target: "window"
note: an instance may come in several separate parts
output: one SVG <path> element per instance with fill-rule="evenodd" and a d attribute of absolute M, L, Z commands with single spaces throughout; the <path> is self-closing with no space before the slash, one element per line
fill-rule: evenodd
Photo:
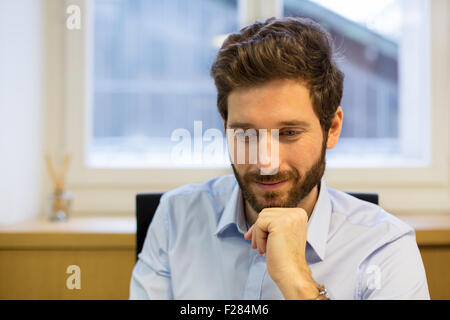
<path fill-rule="evenodd" d="M 65 16 L 68 3 L 80 6 L 83 21 L 81 30 L 64 30 L 64 37 L 53 37 L 55 62 L 64 61 L 57 79 L 63 101 L 53 104 L 62 105 L 61 112 L 47 115 L 49 124 L 56 120 L 54 151 L 73 154 L 72 166 L 68 174 L 68 186 L 75 198 L 73 210 L 77 214 L 131 214 L 134 210 L 134 197 L 137 192 L 169 190 L 184 184 L 204 181 L 215 176 L 233 172 L 225 162 L 215 167 L 176 166 L 162 160 L 169 144 L 176 145 L 167 134 L 178 128 L 184 128 L 193 136 L 196 119 L 203 121 L 203 134 L 210 128 L 221 130 L 222 126 L 216 107 L 216 92 L 209 74 L 209 66 L 224 36 L 253 21 L 283 15 L 283 9 L 297 15 L 306 15 L 305 3 L 314 5 L 331 16 L 361 24 L 366 35 L 374 33 L 397 44 L 397 80 L 387 87 L 392 95 L 380 100 L 372 82 L 353 99 L 366 99 L 368 104 L 354 111 L 371 114 L 363 119 L 351 114 L 350 97 L 343 97 L 345 131 L 336 148 L 329 150 L 325 177 L 329 186 L 346 191 L 378 192 L 384 208 L 392 212 L 427 213 L 431 210 L 447 210 L 448 206 L 448 65 L 449 48 L 448 19 L 449 5 L 447 1 L 411 0 L 396 2 L 400 9 L 400 30 L 390 35 L 371 29 L 376 23 L 367 24 L 341 11 L 343 7 L 332 7 L 323 1 L 281 0 L 189 1 L 189 7 L 182 7 L 186 1 L 68 0 L 53 3 L 53 8 Z M 144 30 L 145 20 L 156 20 L 155 25 L 175 28 L 181 19 L 180 14 L 202 16 L 195 21 L 215 21 L 195 29 L 193 23 L 183 20 L 182 34 L 191 45 L 172 53 L 162 49 L 179 40 L 166 37 L 158 40 L 145 39 L 153 32 Z M 186 61 L 188 55 L 198 55 L 194 65 L 182 65 L 176 73 L 155 73 L 168 59 Z M 175 102 L 192 107 L 180 117 Z M 343 53 L 344 63 L 349 51 L 341 40 L 336 43 Z M 201 32 L 208 33 L 198 44 L 206 49 L 193 49 Z M 396 17 L 390 18 L 386 10 L 384 24 L 398 21 Z M 49 14 L 54 24 L 61 23 L 60 15 Z M 368 123 L 367 128 L 355 129 L 359 124 L 356 119 Z M 158 106 L 168 105 L 171 109 L 165 113 Z M 364 55 L 370 58 L 377 56 L 369 50 Z M 156 143 L 161 136 L 168 144 Z M 163 124 L 161 135 L 155 128 Z M 347 95 L 351 85 L 345 83 Z M 385 121 L 368 121 L 374 117 Z M 181 119 L 179 123 L 172 123 L 172 119 Z M 340 5 L 350 0 L 338 0 Z M 189 76 L 186 70 L 195 70 Z M 352 116 L 354 127 L 349 126 Z M 352 78 L 347 71 L 346 80 Z M 374 0 L 363 3 L 383 2 Z M 386 131 L 377 128 L 383 125 Z"/>
<path fill-rule="evenodd" d="M 212 129 L 223 131 L 221 118 L 216 109 L 216 91 L 209 73 L 209 68 L 225 35 L 238 29 L 238 0 L 196 0 L 187 2 L 183 0 L 159 1 L 131 0 L 97 0 L 92 7 L 94 18 L 91 122 L 92 126 L 86 160 L 89 167 L 132 167 L 195 167 L 193 159 L 175 163 L 171 153 L 182 137 L 172 136 L 176 129 L 186 130 L 194 148 L 194 139 L 202 141 L 205 130 Z M 335 1 L 325 0 L 284 0 L 284 16 L 307 16 L 320 23 L 331 33 L 340 54 L 338 62 L 345 75 L 343 100 L 344 122 L 340 143 L 327 154 L 329 166 L 336 167 L 424 166 L 428 160 L 427 140 L 422 138 L 411 139 L 410 122 L 406 113 L 420 112 L 422 119 L 426 119 L 427 107 L 419 110 L 400 94 L 420 80 L 416 71 L 402 67 L 408 54 L 422 51 L 408 47 L 408 24 L 405 17 L 424 8 L 426 0 L 409 1 L 407 10 L 403 0 L 364 1 L 352 0 Z M 224 139 L 223 153 L 196 166 L 228 167 L 229 163 Z M 416 20 L 412 22 L 416 29 L 425 23 L 423 17 L 416 14 Z M 197 119 L 201 122 L 201 131 L 193 130 Z"/>
<path fill-rule="evenodd" d="M 338 52 L 338 65 L 345 74 L 343 99 L 341 105 L 344 112 L 344 121 L 340 140 L 337 146 L 328 152 L 327 156 L 330 164 L 337 167 L 380 166 L 393 166 L 424 165 L 427 161 L 426 143 L 405 147 L 404 134 L 400 127 L 407 125 L 401 117 L 404 112 L 414 112 L 427 113 L 426 104 L 421 111 L 410 105 L 406 105 L 400 88 L 409 82 L 420 81 L 417 77 L 418 72 L 412 72 L 410 67 L 409 74 L 399 74 L 401 63 L 406 59 L 405 55 L 410 55 L 420 51 L 416 47 L 408 48 L 407 38 L 408 26 L 407 15 L 414 14 L 415 9 L 424 8 L 426 1 L 411 1 L 406 8 L 404 0 L 363 1 L 353 0 L 334 1 L 327 0 L 284 0 L 284 15 L 308 17 L 318 22 L 330 32 Z M 416 15 L 417 20 L 413 22 L 416 26 L 425 25 L 424 18 Z M 420 40 L 421 34 L 415 34 L 416 41 Z M 414 63 L 413 68 L 420 66 Z M 412 153 L 411 148 L 416 149 Z"/>
<path fill-rule="evenodd" d="M 92 8 L 94 13 L 93 56 L 92 121 L 91 144 L 88 148 L 87 163 L 92 167 L 162 167 L 172 164 L 171 151 L 177 143 L 177 137 L 171 137 L 176 129 L 183 128 L 194 137 L 194 125 L 196 120 L 202 120 L 202 131 L 213 128 L 223 131 L 222 121 L 216 107 L 216 91 L 209 70 L 224 35 L 236 31 L 238 27 L 237 0 L 173 0 L 167 1 L 129 0 L 96 0 Z M 223 164 L 227 158 L 220 154 L 217 163 Z"/>

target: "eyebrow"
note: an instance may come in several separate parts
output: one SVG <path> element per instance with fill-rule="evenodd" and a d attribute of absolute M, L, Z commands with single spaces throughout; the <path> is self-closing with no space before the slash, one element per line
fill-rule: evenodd
<path fill-rule="evenodd" d="M 298 126 L 307 128 L 310 126 L 308 122 L 304 121 L 294 120 L 291 120 L 287 121 L 281 121 L 277 123 L 277 126 L 281 127 L 284 126 Z M 227 127 L 232 128 L 241 128 L 252 127 L 250 128 L 256 127 L 252 124 L 247 122 L 233 122 Z"/>
<path fill-rule="evenodd" d="M 308 122 L 304 121 L 294 120 L 290 120 L 292 121 L 282 121 L 277 123 L 278 126 L 295 126 L 308 127 L 311 125 Z"/>

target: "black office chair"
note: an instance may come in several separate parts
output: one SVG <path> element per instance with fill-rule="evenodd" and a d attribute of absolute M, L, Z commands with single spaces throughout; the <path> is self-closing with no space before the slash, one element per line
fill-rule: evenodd
<path fill-rule="evenodd" d="M 148 228 L 152 220 L 154 214 L 159 204 L 162 193 L 144 193 L 136 195 L 136 220 L 137 224 L 136 241 L 136 261 L 137 259 L 137 254 L 141 252 L 144 242 Z M 351 195 L 362 200 L 377 204 L 379 203 L 379 199 L 378 194 L 372 193 L 348 193 Z"/>

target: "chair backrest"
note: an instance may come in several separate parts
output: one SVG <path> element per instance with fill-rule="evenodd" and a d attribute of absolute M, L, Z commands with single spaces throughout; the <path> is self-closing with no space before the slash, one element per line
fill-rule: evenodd
<path fill-rule="evenodd" d="M 149 226 L 153 218 L 155 212 L 159 204 L 162 193 L 144 193 L 136 195 L 136 221 L 137 225 L 136 234 L 136 255 L 141 252 L 147 232 Z"/>
<path fill-rule="evenodd" d="M 159 204 L 162 193 L 144 193 L 136 195 L 136 220 L 137 224 L 136 241 L 136 261 L 137 259 L 137 255 L 141 252 L 147 232 L 149 226 L 151 222 L 155 212 Z M 348 193 L 351 195 L 362 200 L 376 204 L 380 203 L 379 202 L 378 194 L 374 193 Z"/>

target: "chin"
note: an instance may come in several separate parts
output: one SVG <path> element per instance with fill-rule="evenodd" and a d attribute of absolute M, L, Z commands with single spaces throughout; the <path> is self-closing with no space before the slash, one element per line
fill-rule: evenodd
<path fill-rule="evenodd" d="M 282 197 L 278 195 L 276 194 L 278 193 L 272 193 L 275 198 L 273 199 L 268 199 L 262 196 L 257 196 L 256 198 L 260 207 L 266 208 L 273 207 L 283 207 L 285 202 L 287 201 L 286 196 Z"/>

